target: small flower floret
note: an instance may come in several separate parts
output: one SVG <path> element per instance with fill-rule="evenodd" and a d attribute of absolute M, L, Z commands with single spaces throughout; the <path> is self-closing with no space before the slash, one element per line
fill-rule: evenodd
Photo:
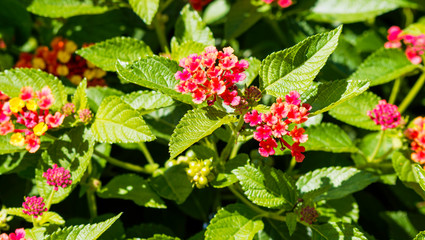
<path fill-rule="evenodd" d="M 42 215 L 43 213 L 47 211 L 47 209 L 45 206 L 44 199 L 41 197 L 31 196 L 33 197 L 27 197 L 25 198 L 25 202 L 23 202 L 22 207 L 24 208 L 23 213 L 28 214 L 26 215 L 34 216 L 34 218 L 38 218 L 37 217 Z"/>
<path fill-rule="evenodd" d="M 52 168 L 47 169 L 47 171 L 43 173 L 43 177 L 47 179 L 47 184 L 51 186 L 54 186 L 54 190 L 57 191 L 59 187 L 65 188 L 70 185 L 72 184 L 71 176 L 70 171 L 62 167 L 58 167 L 55 163 Z"/>
<path fill-rule="evenodd" d="M 390 129 L 394 128 L 398 126 L 402 123 L 401 116 L 400 112 L 398 111 L 398 107 L 395 105 L 387 103 L 386 100 L 380 100 L 378 104 L 373 110 L 367 112 L 367 115 L 374 121 L 376 125 L 381 125 L 381 129 L 383 130 Z"/>

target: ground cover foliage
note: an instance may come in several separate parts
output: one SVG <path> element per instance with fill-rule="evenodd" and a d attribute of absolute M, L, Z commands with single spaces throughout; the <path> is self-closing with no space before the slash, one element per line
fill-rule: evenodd
<path fill-rule="evenodd" d="M 0 8 L 0 239 L 156 239 L 258 239 L 425 239 L 425 66 L 425 0 L 277 0 L 1 0 Z"/>

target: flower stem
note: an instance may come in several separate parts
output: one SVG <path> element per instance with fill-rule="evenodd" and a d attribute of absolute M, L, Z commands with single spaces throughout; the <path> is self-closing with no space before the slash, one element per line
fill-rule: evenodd
<path fill-rule="evenodd" d="M 162 16 L 162 14 L 158 12 L 155 17 L 153 23 L 161 48 L 162 51 L 168 54 L 170 53 L 168 46 L 168 43 L 165 32 L 165 26 L 161 18 Z"/>
<path fill-rule="evenodd" d="M 397 95 L 399 91 L 401 83 L 401 78 L 397 78 L 394 83 L 391 93 L 388 103 L 393 104 L 394 104 L 395 101 L 397 97 Z"/>
<path fill-rule="evenodd" d="M 155 162 L 152 157 L 149 151 L 144 142 L 140 142 L 139 145 L 140 148 L 149 164 L 154 165 L 155 163 Z"/>
<path fill-rule="evenodd" d="M 221 153 L 220 158 L 222 164 L 224 164 L 229 157 L 234 146 L 237 142 L 239 132 L 242 127 L 244 123 L 244 119 L 243 117 L 246 112 L 244 112 L 240 117 L 238 122 L 236 126 L 236 128 L 232 128 L 233 132 L 231 137 L 229 139 L 227 144 Z"/>
<path fill-rule="evenodd" d="M 109 163 L 116 166 L 129 170 L 136 172 L 144 173 L 148 174 L 148 173 L 143 167 L 133 164 L 121 161 L 103 154 L 103 153 L 100 152 L 96 150 L 94 150 L 94 154 L 104 159 Z"/>
<path fill-rule="evenodd" d="M 369 157 L 369 162 L 373 162 L 373 161 L 375 158 L 382 144 L 385 132 L 386 131 L 382 130 L 381 129 L 379 139 L 377 144 L 370 158 Z"/>
<path fill-rule="evenodd" d="M 290 163 L 289 167 L 288 168 L 287 173 L 290 174 L 293 170 L 296 164 L 296 161 L 295 157 L 292 157 Z"/>
<path fill-rule="evenodd" d="M 423 72 L 418 79 L 407 95 L 399 106 L 399 108 L 398 108 L 400 113 L 404 112 L 416 96 L 419 91 L 420 91 L 422 87 L 425 82 L 425 73 L 423 68 L 422 70 Z"/>
<path fill-rule="evenodd" d="M 52 190 L 48 198 L 46 206 L 47 210 L 48 212 L 52 204 L 53 197 L 55 192 L 54 188 L 52 188 Z"/>
<path fill-rule="evenodd" d="M 86 193 L 87 199 L 88 209 L 89 207 L 90 220 L 93 220 L 96 216 L 97 218 L 97 207 L 96 200 L 95 191 L 89 188 Z M 91 162 L 88 166 L 87 173 L 89 177 L 92 173 L 92 165 Z"/>

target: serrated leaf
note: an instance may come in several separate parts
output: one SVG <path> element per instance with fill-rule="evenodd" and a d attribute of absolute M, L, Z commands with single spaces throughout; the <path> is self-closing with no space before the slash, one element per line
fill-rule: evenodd
<path fill-rule="evenodd" d="M 303 102 L 309 103 L 312 107 L 311 114 L 316 115 L 328 111 L 333 108 L 342 103 L 359 95 L 368 89 L 370 83 L 366 80 L 336 80 L 336 81 L 314 84 L 310 85 L 310 87 L 301 95 L 301 99 L 303 99 Z"/>
<path fill-rule="evenodd" d="M 406 158 L 404 154 L 398 151 L 393 154 L 392 159 L 392 163 L 395 171 L 400 180 L 408 187 L 411 188 L 423 198 L 425 198 L 425 193 L 417 181 L 415 176 L 413 172 L 413 168 L 416 163 L 413 163 L 410 159 Z"/>
<path fill-rule="evenodd" d="M 329 167 L 327 168 L 317 169 L 302 176 L 297 180 L 296 185 L 301 194 L 302 195 L 313 190 L 330 186 L 330 189 L 325 193 L 315 198 L 315 201 L 341 198 L 350 194 L 361 190 L 370 184 L 377 181 L 378 177 L 369 172 L 363 171 L 350 167 Z"/>
<path fill-rule="evenodd" d="M 133 143 L 149 141 L 153 141 L 155 137 L 152 133 L 139 113 L 118 97 L 114 96 L 111 96 L 104 99 L 97 112 L 94 122 L 91 127 L 93 135 L 96 141 L 112 143 Z"/>
<path fill-rule="evenodd" d="M 356 147 L 346 132 L 343 130 L 337 125 L 330 123 L 324 123 L 307 128 L 306 133 L 308 136 L 308 141 L 302 144 L 306 149 L 306 151 L 325 151 L 338 153 L 339 152 L 354 152 L 358 151 Z"/>
<path fill-rule="evenodd" d="M 43 240 L 45 239 L 44 235 L 46 231 L 46 228 L 44 227 L 35 227 L 37 228 L 32 227 L 34 228 L 29 228 L 25 229 L 26 235 L 25 233 L 25 237 L 28 239 L 37 240 Z"/>
<path fill-rule="evenodd" d="M 286 224 L 288 228 L 289 232 L 290 236 L 291 235 L 295 232 L 297 224 L 297 219 L 298 217 L 296 213 L 290 212 L 286 214 Z"/>
<path fill-rule="evenodd" d="M 174 61 L 178 62 L 183 58 L 187 57 L 191 54 L 201 54 L 205 49 L 208 45 L 207 45 L 203 43 L 192 41 L 187 41 L 183 42 L 180 44 L 177 43 L 177 41 L 173 41 L 171 45 L 171 57 Z"/>
<path fill-rule="evenodd" d="M 160 92 L 185 103 L 193 105 L 193 103 L 191 95 L 179 93 L 180 92 L 175 91 L 175 86 L 180 82 L 175 79 L 174 75 L 179 69 L 178 64 L 174 61 L 164 58 L 154 56 L 153 57 L 149 57 L 137 61 L 131 64 L 127 65 L 118 61 L 116 66 L 118 74 L 125 80 Z"/>
<path fill-rule="evenodd" d="M 243 190 L 245 191 L 245 195 L 254 203 L 260 206 L 272 208 L 283 208 L 289 210 L 295 206 L 298 196 L 293 179 L 285 174 L 281 171 L 267 166 L 257 168 L 251 165 L 246 165 L 232 171 L 239 180 Z"/>
<path fill-rule="evenodd" d="M 264 221 L 264 229 L 258 232 L 258 234 L 253 238 L 256 240 L 276 240 L 274 239 L 287 240 L 310 239 L 311 237 L 311 232 L 310 235 L 307 231 L 306 227 L 303 225 L 299 224 L 296 229 L 292 236 L 289 233 L 288 227 L 287 227 L 285 222 L 269 219 L 271 218 L 265 218 Z"/>
<path fill-rule="evenodd" d="M 181 165 L 176 165 L 167 169 L 163 174 L 153 178 L 150 183 L 152 188 L 162 197 L 168 199 L 175 201 L 179 204 L 183 203 L 192 191 L 192 185 L 188 179 L 186 172 L 185 167 Z"/>
<path fill-rule="evenodd" d="M 137 175 L 133 174 L 124 174 L 115 177 L 97 192 L 97 195 L 102 198 L 118 198 L 123 199 L 130 200 L 134 201 L 137 205 L 142 206 L 156 208 L 166 208 L 165 204 L 157 194 L 153 191 L 149 185 L 148 181 Z"/>
<path fill-rule="evenodd" d="M 81 81 L 74 94 L 72 97 L 72 103 L 74 104 L 76 112 L 79 110 L 88 108 L 88 101 L 86 93 L 87 83 L 87 79 L 83 79 L 85 80 Z"/>
<path fill-rule="evenodd" d="M 107 2 L 103 1 L 85 0 L 63 0 L 59 1 L 55 0 L 33 0 L 27 8 L 28 11 L 34 14 L 46 17 L 57 18 L 61 17 L 66 18 L 79 15 L 98 14 L 103 13 L 111 9 Z"/>
<path fill-rule="evenodd" d="M 309 225 L 313 232 L 312 240 L 343 240 L 345 239 L 366 240 L 369 239 L 357 228 L 347 223 L 335 222 L 330 222 L 325 224 L 319 225 Z"/>
<path fill-rule="evenodd" d="M 49 86 L 51 90 L 54 97 L 55 101 L 51 108 L 55 110 L 59 109 L 67 102 L 67 97 L 65 88 L 58 78 L 52 75 L 47 73 L 40 70 L 33 69 L 27 68 L 16 68 L 11 70 L 5 70 L 4 72 L 0 72 L 0 81 L 1 91 L 11 97 L 18 97 L 20 94 L 20 89 L 25 86 L 31 86 L 34 91 L 40 91 L 44 86 Z"/>
<path fill-rule="evenodd" d="M 291 91 L 295 91 L 302 92 L 307 89 L 326 62 L 329 56 L 335 49 L 338 43 L 339 36 L 343 27 L 341 26 L 332 31 L 315 35 L 310 37 L 290 48 L 277 52 L 272 53 L 265 59 L 262 62 L 260 73 L 261 81 L 260 80 L 261 89 L 265 90 L 269 94 L 278 97 L 283 97 Z"/>
<path fill-rule="evenodd" d="M 369 19 L 373 19 L 375 17 L 398 8 L 398 5 L 393 2 L 395 1 L 389 0 L 372 1 L 366 0 L 355 0 L 357 1 L 349 0 L 342 1 L 338 0 L 318 0 L 315 5 L 311 10 L 312 14 L 308 15 L 308 19 L 324 22 L 335 23 L 352 23 L 356 22 L 365 21 Z"/>
<path fill-rule="evenodd" d="M 235 174 L 232 173 L 233 170 L 243 166 L 247 164 L 249 161 L 249 156 L 246 154 L 238 154 L 237 156 L 233 158 L 226 162 L 224 171 L 219 173 L 218 174 L 214 180 L 210 183 L 213 187 L 218 188 L 223 188 L 231 185 L 237 182 L 238 180 Z"/>
<path fill-rule="evenodd" d="M 47 171 L 47 169 L 52 167 L 53 164 L 57 164 L 59 167 L 63 167 L 71 172 L 72 185 L 65 188 L 59 187 L 58 191 L 56 191 L 52 200 L 52 203 L 58 203 L 65 199 L 78 184 L 83 176 L 90 162 L 93 152 L 94 146 L 94 142 L 88 130 L 83 127 L 77 127 L 66 133 L 48 147 L 49 148 L 42 153 L 43 163 L 35 171 L 36 174 L 35 179 L 37 188 L 39 193 L 44 199 L 47 199 L 54 187 L 47 184 L 46 179 L 42 177 L 43 172 Z"/>
<path fill-rule="evenodd" d="M 133 108 L 137 110 L 145 111 L 158 109 L 172 105 L 174 102 L 172 98 L 159 92 L 144 90 L 146 91 L 142 91 L 132 92 L 132 93 L 121 96 L 121 99 L 128 104 Z"/>
<path fill-rule="evenodd" d="M 348 79 L 366 79 L 370 80 L 370 86 L 373 86 L 383 84 L 405 75 L 406 74 L 411 72 L 417 68 L 417 65 L 411 63 L 407 58 L 404 52 L 399 49 L 390 49 L 382 48 L 369 56 Z"/>
<path fill-rule="evenodd" d="M 178 42 L 181 43 L 188 41 L 192 41 L 201 43 L 208 46 L 215 45 L 215 41 L 213 35 L 211 31 L 202 20 L 197 11 L 191 8 L 190 4 L 187 4 L 180 13 L 180 16 L 176 23 L 175 30 L 175 36 Z"/>
<path fill-rule="evenodd" d="M 6 211 L 8 215 L 12 215 L 17 216 L 23 218 L 28 222 L 33 223 L 31 222 L 36 221 L 39 225 L 43 225 L 46 223 L 61 225 L 65 224 L 65 220 L 58 214 L 54 212 L 49 211 L 45 212 L 40 216 L 33 220 L 33 216 L 28 215 L 24 213 L 23 212 L 24 208 L 7 208 Z"/>
<path fill-rule="evenodd" d="M 424 191 L 425 191 L 425 172 L 423 168 L 418 164 L 414 164 L 413 167 L 413 172 L 415 176 L 416 180 Z"/>
<path fill-rule="evenodd" d="M 350 100 L 345 102 L 330 110 L 329 113 L 331 116 L 341 121 L 354 126 L 370 130 L 379 130 L 381 129 L 380 125 L 376 125 L 374 121 L 370 119 L 367 115 L 367 111 L 373 110 L 378 103 L 380 99 L 378 96 L 371 92 L 366 92 Z"/>
<path fill-rule="evenodd" d="M 187 112 L 181 120 L 175 129 L 171 137 L 169 144 L 170 158 L 174 158 L 182 152 L 201 139 L 213 133 L 219 127 L 224 124 L 229 124 L 236 121 L 235 117 L 212 107 L 205 107 L 192 110 Z"/>
<path fill-rule="evenodd" d="M 130 63 L 145 57 L 154 55 L 149 46 L 142 41 L 133 38 L 127 37 L 117 37 L 101 42 L 97 43 L 88 47 L 82 48 L 75 52 L 95 65 L 102 69 L 106 71 L 116 71 L 116 64 L 117 60 Z"/>
<path fill-rule="evenodd" d="M 96 86 L 98 87 L 91 87 L 85 90 L 88 98 L 88 103 L 91 109 L 96 113 L 103 99 L 109 96 L 119 96 L 124 95 L 124 93 L 120 91 L 113 88 L 106 87 L 102 87 Z"/>
<path fill-rule="evenodd" d="M 45 240 L 77 240 L 81 239 L 88 240 L 93 240 L 97 239 L 120 217 L 122 213 L 121 213 L 116 216 L 100 223 L 83 225 L 76 226 L 72 226 L 62 229 L 60 229 L 52 233 L 51 235 L 47 236 Z"/>
<path fill-rule="evenodd" d="M 205 233 L 205 240 L 217 240 L 240 239 L 244 239 L 248 240 L 252 239 L 256 233 L 264 228 L 264 225 L 260 218 L 256 218 L 259 214 L 253 211 L 253 210 L 242 204 L 231 204 L 219 210 L 209 224 Z"/>
<path fill-rule="evenodd" d="M 146 25 L 150 25 L 159 7 L 159 0 L 129 0 L 129 2 L 133 10 L 146 24 Z"/>
<path fill-rule="evenodd" d="M 359 215 L 359 207 L 355 198 L 351 195 L 349 195 L 340 199 L 319 201 L 316 205 L 316 209 L 319 214 L 318 222 L 335 222 L 339 221 L 349 223 L 354 223 L 358 221 Z"/>
<path fill-rule="evenodd" d="M 259 11 L 258 7 L 252 5 L 250 1 L 242 0 L 238 0 L 240 1 L 235 2 L 231 7 L 224 26 L 224 33 L 226 39 L 233 39 L 237 37 L 243 33 L 251 27 L 263 17 L 265 13 Z"/>

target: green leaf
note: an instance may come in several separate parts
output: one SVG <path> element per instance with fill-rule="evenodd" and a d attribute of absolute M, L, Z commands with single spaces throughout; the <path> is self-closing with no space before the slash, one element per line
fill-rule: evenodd
<path fill-rule="evenodd" d="M 286 214 L 286 224 L 288 228 L 289 232 L 290 236 L 291 235 L 295 232 L 297 224 L 297 221 L 298 217 L 296 213 L 290 212 Z"/>
<path fill-rule="evenodd" d="M 414 238 L 417 233 L 419 232 L 418 228 L 419 227 L 423 226 L 424 215 L 415 216 L 413 212 L 413 214 L 401 211 L 387 211 L 383 212 L 380 212 L 380 217 L 383 218 L 388 225 L 390 239 L 410 239 Z"/>
<path fill-rule="evenodd" d="M 339 240 L 350 239 L 363 240 L 361 239 L 367 240 L 368 238 L 357 228 L 347 223 L 335 222 L 330 222 L 325 224 L 319 225 L 310 225 L 310 227 L 313 231 L 312 239 L 317 240 Z"/>
<path fill-rule="evenodd" d="M 179 204 L 183 203 L 192 191 L 192 186 L 187 176 L 185 167 L 181 165 L 176 165 L 167 169 L 164 174 L 153 178 L 150 183 L 152 188 L 162 197 L 175 201 Z"/>
<path fill-rule="evenodd" d="M 379 130 L 381 129 L 380 125 L 376 125 L 374 121 L 370 119 L 367 115 L 367 111 L 373 110 L 378 103 L 380 99 L 378 96 L 371 92 L 366 92 L 350 100 L 349 100 L 330 110 L 329 113 L 331 116 L 341 121 L 354 126 L 370 130 Z"/>
<path fill-rule="evenodd" d="M 289 210 L 293 208 L 296 204 L 298 195 L 295 186 L 293 179 L 285 174 L 281 171 L 267 166 L 257 168 L 251 165 L 246 165 L 232 171 L 239 180 L 243 190 L 245 191 L 245 195 L 254 203 L 260 206 L 272 208 L 283 208 Z"/>
<path fill-rule="evenodd" d="M 72 97 L 72 103 L 74 104 L 76 112 L 79 110 L 88 108 L 88 101 L 86 93 L 87 83 L 87 79 L 83 79 L 85 80 L 81 81 L 74 94 Z"/>
<path fill-rule="evenodd" d="M 189 104 L 194 105 L 191 95 L 185 95 L 174 90 L 179 81 L 175 79 L 174 75 L 179 69 L 178 64 L 174 61 L 161 57 L 153 56 L 142 59 L 128 65 L 118 61 L 116 66 L 118 74 L 125 80 L 162 93 L 182 102 Z"/>
<path fill-rule="evenodd" d="M 317 21 L 333 23 L 352 23 L 357 22 L 364 21 L 375 18 L 375 17 L 398 8 L 398 4 L 395 4 L 393 0 L 382 0 L 378 1 L 360 0 L 353 1 L 347 0 L 343 1 L 337 0 L 318 0 L 315 5 L 311 10 L 312 14 L 308 15 L 308 19 Z"/>
<path fill-rule="evenodd" d="M 412 240 L 425 240 L 425 231 L 421 231 L 421 232 L 417 234 L 415 238 Z"/>
<path fill-rule="evenodd" d="M 233 158 L 226 162 L 224 171 L 219 173 L 218 174 L 214 180 L 210 183 L 213 187 L 218 188 L 223 188 L 231 185 L 237 182 L 238 180 L 235 174 L 232 173 L 232 170 L 236 169 L 245 165 L 249 162 L 249 156 L 246 154 L 238 154 L 237 156 Z"/>
<path fill-rule="evenodd" d="M 151 132 L 143 119 L 137 111 L 118 97 L 114 96 L 105 98 L 99 108 L 91 128 L 95 140 L 100 142 L 117 143 L 133 143 L 149 141 L 153 141 L 155 137 Z"/>
<path fill-rule="evenodd" d="M 216 0 L 208 4 L 205 9 L 204 7 L 203 15 L 203 19 L 206 24 L 210 24 L 218 21 L 225 17 L 229 12 L 231 8 L 230 3 L 225 0 Z"/>
<path fill-rule="evenodd" d="M 339 221 L 347 223 L 354 223 L 358 221 L 359 217 L 359 207 L 355 199 L 352 195 L 349 195 L 340 199 L 319 201 L 316 206 L 316 210 L 318 211 L 319 215 L 318 222 L 335 222 Z"/>
<path fill-rule="evenodd" d="M 27 161 L 29 157 L 33 154 L 27 152 L 26 150 L 23 150 L 23 152 L 19 152 L 11 153 L 0 155 L 0 175 L 7 173 L 18 167 L 21 162 L 25 159 Z"/>
<path fill-rule="evenodd" d="M 303 144 L 307 151 L 325 151 L 338 153 L 341 152 L 356 152 L 357 149 L 346 132 L 339 127 L 338 125 L 330 123 L 321 123 L 321 124 L 309 127 L 306 131 L 306 134 L 308 134 L 308 141 Z"/>
<path fill-rule="evenodd" d="M 170 158 L 174 158 L 182 152 L 201 139 L 213 133 L 219 127 L 224 124 L 229 124 L 236 121 L 235 117 L 224 112 L 218 110 L 212 107 L 205 107 L 192 110 L 186 113 L 177 126 L 174 131 L 171 137 L 169 145 L 170 147 Z"/>
<path fill-rule="evenodd" d="M 5 154 L 9 154 L 13 153 L 26 151 L 24 147 L 20 147 L 10 144 L 10 138 L 12 134 L 10 134 L 6 135 L 0 136 L 0 153 L 1 155 Z M 7 160 L 10 161 L 11 161 L 11 159 Z M 2 162 L 1 160 L 0 163 Z"/>
<path fill-rule="evenodd" d="M 63 0 L 59 1 L 53 0 L 33 0 L 27 8 L 28 11 L 34 14 L 46 17 L 57 18 L 67 18 L 78 15 L 99 14 L 103 13 L 111 9 L 106 1 L 82 0 Z"/>
<path fill-rule="evenodd" d="M 209 224 L 205 233 L 205 240 L 216 240 L 239 239 L 244 239 L 248 240 L 252 239 L 256 233 L 264 228 L 264 224 L 258 217 L 259 214 L 249 208 L 245 205 L 241 204 L 231 204 L 219 210 Z"/>
<path fill-rule="evenodd" d="M 40 70 L 25 68 L 15 68 L 17 69 L 7 70 L 3 72 L 0 72 L 0 81 L 1 91 L 11 97 L 19 97 L 21 88 L 25 86 L 31 86 L 34 91 L 40 91 L 44 86 L 49 86 L 51 90 L 54 97 L 55 101 L 51 108 L 56 110 L 61 108 L 67 101 L 67 97 L 65 88 L 62 84 L 59 79 L 52 75 L 47 73 Z"/>
<path fill-rule="evenodd" d="M 413 167 L 413 172 L 415 176 L 416 180 L 424 191 L 425 191 L 425 172 L 423 168 L 418 164 L 414 164 Z"/>
<path fill-rule="evenodd" d="M 95 65 L 102 69 L 106 71 L 116 71 L 116 67 L 115 67 L 117 60 L 130 63 L 145 57 L 154 55 L 149 46 L 142 41 L 133 38 L 127 37 L 117 37 L 101 42 L 97 43 L 88 47 L 82 48 L 75 52 Z"/>
<path fill-rule="evenodd" d="M 242 0 L 238 0 L 236 3 L 232 4 L 224 26 L 225 39 L 233 39 L 237 37 L 243 33 L 251 27 L 256 23 L 263 17 L 265 13 L 259 11 L 258 7 L 252 5 L 250 1 Z"/>
<path fill-rule="evenodd" d="M 298 224 L 296 229 L 294 233 L 290 235 L 286 222 L 279 221 L 270 219 L 271 218 L 265 218 L 264 221 L 264 229 L 258 232 L 254 239 L 257 240 L 273 240 L 277 239 L 286 240 L 310 239 L 311 237 L 311 232 L 309 235 L 306 228 L 304 225 Z"/>
<path fill-rule="evenodd" d="M 129 2 L 134 12 L 147 24 L 145 25 L 150 25 L 159 7 L 159 0 L 129 0 Z"/>
<path fill-rule="evenodd" d="M 181 239 L 177 237 L 173 237 L 162 234 L 155 234 L 154 236 L 147 239 L 148 240 L 179 240 Z"/>
<path fill-rule="evenodd" d="M 54 212 L 48 211 L 49 212 L 44 212 L 41 216 L 34 220 L 39 224 L 44 225 L 47 223 L 58 225 L 63 225 L 65 224 L 65 220 L 58 214 Z M 32 223 L 33 221 L 33 216 L 28 215 L 24 213 L 23 212 L 24 208 L 7 208 L 6 211 L 8 215 L 12 215 L 17 216 L 23 218 L 28 222 Z"/>
<path fill-rule="evenodd" d="M 328 191 L 314 199 L 315 201 L 341 198 L 350 194 L 361 190 L 370 184 L 377 181 L 378 177 L 369 172 L 363 171 L 350 167 L 329 167 L 327 168 L 317 169 L 311 172 L 309 172 L 299 178 L 296 183 L 297 188 L 302 195 L 313 190 L 330 186 Z"/>
<path fill-rule="evenodd" d="M 159 92 L 144 90 L 146 91 L 139 91 L 128 94 L 122 96 L 121 99 L 128 104 L 133 108 L 140 111 L 151 111 L 172 105 L 174 102 L 172 98 Z"/>
<path fill-rule="evenodd" d="M 171 45 L 171 57 L 174 61 L 178 62 L 183 58 L 187 57 L 191 54 L 200 54 L 206 49 L 204 48 L 208 46 L 203 43 L 197 42 L 190 40 L 191 41 L 187 41 L 180 43 L 182 44 L 178 44 L 177 41 L 173 41 Z"/>
<path fill-rule="evenodd" d="M 101 190 L 97 192 L 97 195 L 102 198 L 118 198 L 123 199 L 130 200 L 134 201 L 137 205 L 142 206 L 156 208 L 166 208 L 165 204 L 157 194 L 153 191 L 149 185 L 148 181 L 137 175 L 133 174 L 124 174 L 115 177 L 104 186 Z"/>
<path fill-rule="evenodd" d="M 53 164 L 57 164 L 59 167 L 63 167 L 71 172 L 72 185 L 65 188 L 59 187 L 58 191 L 55 192 L 52 203 L 58 203 L 65 199 L 78 184 L 83 176 L 90 162 L 94 147 L 94 142 L 88 130 L 83 127 L 77 127 L 66 133 L 48 147 L 49 148 L 42 153 L 43 163 L 36 170 L 36 174 L 35 178 L 37 187 L 39 194 L 45 199 L 47 199 L 54 187 L 47 184 L 46 179 L 42 177 L 43 172 L 47 171 L 47 169 L 52 167 Z"/>
<path fill-rule="evenodd" d="M 44 240 L 45 238 L 44 233 L 45 235 L 46 229 L 45 227 L 32 227 L 34 228 L 29 228 L 25 229 L 26 235 L 25 233 L 25 237 L 28 239 L 37 240 Z"/>
<path fill-rule="evenodd" d="M 358 68 L 349 78 L 352 79 L 366 79 L 371 81 L 370 86 L 373 86 L 383 84 L 405 75 L 411 72 L 417 68 L 417 65 L 411 63 L 407 58 L 404 52 L 399 49 L 390 49 L 382 48 L 369 56 Z"/>
<path fill-rule="evenodd" d="M 197 11 L 193 10 L 189 4 L 187 4 L 180 13 L 181 15 L 179 19 L 177 20 L 175 28 L 175 35 L 176 39 L 180 44 L 184 42 L 189 41 L 198 42 L 208 46 L 215 45 L 215 41 L 213 35 L 211 31 L 202 20 Z"/>
<path fill-rule="evenodd" d="M 47 236 L 45 240 L 77 240 L 75 239 L 93 240 L 98 239 L 113 223 L 120 217 L 122 213 L 118 214 L 118 215 L 103 222 L 98 223 L 94 224 L 81 225 L 77 226 L 72 226 L 62 229 L 60 229 L 52 233 L 51 235 Z"/>
<path fill-rule="evenodd" d="M 303 99 L 303 102 L 309 103 L 312 107 L 311 113 L 315 115 L 328 111 L 333 108 L 342 103 L 359 95 L 368 89 L 370 83 L 366 80 L 337 80 L 330 82 L 321 82 L 317 84 L 313 84 L 301 95 L 301 99 Z"/>
<path fill-rule="evenodd" d="M 284 97 L 285 94 L 295 90 L 299 92 L 302 92 L 307 89 L 326 62 L 329 56 L 335 49 L 338 43 L 339 36 L 343 27 L 341 26 L 332 31 L 315 35 L 310 37 L 290 48 L 278 52 L 274 52 L 265 59 L 262 62 L 260 73 L 261 81 L 260 80 L 261 88 L 269 94 L 278 97 Z"/>
<path fill-rule="evenodd" d="M 423 198 L 425 198 L 425 192 L 417 181 L 413 171 L 414 165 L 417 163 L 413 163 L 410 159 L 406 158 L 404 154 L 398 151 L 393 154 L 392 159 L 392 163 L 395 171 L 400 180 L 404 183 L 403 184 L 412 189 Z"/>
<path fill-rule="evenodd" d="M 108 97 L 109 96 L 119 96 L 124 95 L 124 93 L 120 91 L 113 88 L 106 87 L 102 87 L 96 86 L 98 87 L 91 87 L 85 90 L 88 98 L 88 103 L 91 109 L 96 113 L 98 109 L 104 98 Z"/>

